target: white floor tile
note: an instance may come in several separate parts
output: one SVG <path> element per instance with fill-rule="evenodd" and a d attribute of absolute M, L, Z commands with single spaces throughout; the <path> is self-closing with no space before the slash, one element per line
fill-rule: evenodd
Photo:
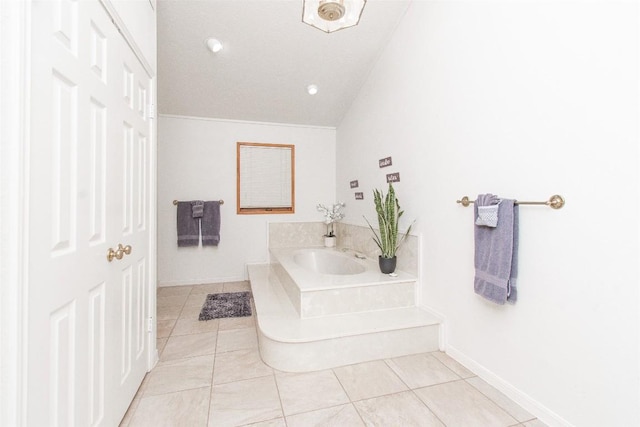
<path fill-rule="evenodd" d="M 148 380 L 144 392 L 144 396 L 161 394 L 184 390 L 211 386 L 214 361 L 214 355 L 208 355 L 197 357 L 174 360 L 166 362 L 160 362 L 148 375 Z"/>
<path fill-rule="evenodd" d="M 274 376 L 258 378 L 213 386 L 210 408 L 209 427 L 216 427 L 237 426 L 275 419 L 283 416 Z"/>
<path fill-rule="evenodd" d="M 333 369 L 337 377 L 351 399 L 353 401 L 394 393 L 407 390 L 407 387 L 384 361 L 374 361 L 337 368 Z"/>
<path fill-rule="evenodd" d="M 173 329 L 172 336 L 187 335 L 199 333 L 213 332 L 217 332 L 219 325 L 218 320 L 214 319 L 206 321 L 202 321 L 195 319 L 182 318 L 177 320 Z"/>
<path fill-rule="evenodd" d="M 216 351 L 217 353 L 245 349 L 253 349 L 258 348 L 258 342 L 255 328 L 243 328 L 245 329 L 222 330 L 218 332 L 218 343 Z"/>
<path fill-rule="evenodd" d="M 144 397 L 141 399 L 129 424 L 129 427 L 191 427 L 206 426 L 207 419 L 210 388 L 206 388 L 194 389 L 173 393 Z"/>
<path fill-rule="evenodd" d="M 285 374 L 276 374 L 276 380 L 285 416 L 325 408 L 342 404 L 348 403 L 349 399 L 343 388 L 333 372 L 329 370 L 307 373 Z"/>
<path fill-rule="evenodd" d="M 258 348 L 218 353 L 216 357 L 213 379 L 215 384 L 219 384 L 248 379 L 266 376 L 273 375 L 273 369 L 266 365 L 261 359 Z"/>
<path fill-rule="evenodd" d="M 475 376 L 475 374 L 453 359 L 450 356 L 443 352 L 436 351 L 436 352 L 429 353 L 432 355 L 450 369 L 462 378 L 469 378 Z"/>
<path fill-rule="evenodd" d="M 492 401 L 466 382 L 461 380 L 413 390 L 417 395 L 439 419 L 449 426 L 488 427 L 507 427 L 519 423 Z"/>
<path fill-rule="evenodd" d="M 412 426 L 419 427 L 445 427 L 442 423 L 412 391 L 403 392 L 355 402 L 354 405 L 358 411 L 367 426 L 399 426 L 408 427 Z"/>
<path fill-rule="evenodd" d="M 191 295 L 202 295 L 203 301 L 207 294 L 223 293 L 224 283 L 214 283 L 212 284 L 208 284 L 194 285 L 191 291 Z"/>
<path fill-rule="evenodd" d="M 362 421 L 352 404 L 347 404 L 336 406 L 286 417 L 288 427 L 330 426 L 339 427 L 356 427 L 365 425 Z"/>
<path fill-rule="evenodd" d="M 520 422 L 533 420 L 536 417 L 514 402 L 502 393 L 478 377 L 473 377 L 465 380 L 497 404 Z"/>
<path fill-rule="evenodd" d="M 159 287 L 157 291 L 157 298 L 168 296 L 184 295 L 188 295 L 192 290 L 192 286 L 173 286 L 169 287 Z"/>
<path fill-rule="evenodd" d="M 421 354 L 405 356 L 386 360 L 387 363 L 396 374 L 412 389 L 457 380 L 461 378 L 429 353 L 421 353 Z"/>
<path fill-rule="evenodd" d="M 163 351 L 161 358 L 162 361 L 173 360 L 183 358 L 199 356 L 215 353 L 216 343 L 216 332 L 211 332 L 209 333 L 196 334 L 180 336 L 171 336 L 168 340 Z"/>

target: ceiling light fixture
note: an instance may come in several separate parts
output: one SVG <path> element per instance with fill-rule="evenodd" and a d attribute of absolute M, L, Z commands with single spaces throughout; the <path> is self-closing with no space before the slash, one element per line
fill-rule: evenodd
<path fill-rule="evenodd" d="M 206 45 L 211 52 L 216 53 L 222 50 L 224 48 L 223 47 L 222 43 L 218 40 L 214 38 L 208 38 L 205 42 Z"/>
<path fill-rule="evenodd" d="M 313 95 L 317 94 L 318 90 L 318 86 L 314 84 L 310 84 L 312 85 L 307 86 L 307 91 L 309 95 Z"/>
<path fill-rule="evenodd" d="M 367 0 L 303 0 L 303 12 L 302 21 L 307 24 L 328 33 L 354 26 L 358 24 L 363 10 Z"/>

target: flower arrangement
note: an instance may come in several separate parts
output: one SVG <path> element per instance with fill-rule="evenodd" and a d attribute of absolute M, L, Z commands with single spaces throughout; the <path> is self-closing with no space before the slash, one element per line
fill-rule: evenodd
<path fill-rule="evenodd" d="M 327 232 L 324 237 L 335 237 L 333 224 L 343 218 L 344 218 L 344 214 L 340 210 L 346 205 L 342 201 L 334 204 L 330 209 L 320 203 L 316 206 L 318 211 L 322 212 L 324 216 L 324 221 L 327 227 Z"/>

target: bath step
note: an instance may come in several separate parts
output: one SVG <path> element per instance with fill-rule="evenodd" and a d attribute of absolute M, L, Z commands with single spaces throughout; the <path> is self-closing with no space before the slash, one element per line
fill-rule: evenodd
<path fill-rule="evenodd" d="M 269 264 L 248 265 L 249 274 L 256 312 L 258 336 L 262 358 L 269 365 L 285 372 L 303 372 L 319 370 L 367 361 L 432 351 L 439 349 L 439 319 L 418 307 L 406 307 L 301 319 L 284 290 L 277 276 L 271 269 Z"/>

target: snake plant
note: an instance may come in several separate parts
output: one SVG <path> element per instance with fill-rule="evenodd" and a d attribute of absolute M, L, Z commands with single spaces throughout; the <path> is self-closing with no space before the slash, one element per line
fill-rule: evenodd
<path fill-rule="evenodd" d="M 411 224 L 404 235 L 399 236 L 398 229 L 398 222 L 404 211 L 400 209 L 400 206 L 391 182 L 386 195 L 377 189 L 373 189 L 374 203 L 378 219 L 379 233 L 374 229 L 365 216 L 365 220 L 374 234 L 373 239 L 381 251 L 383 258 L 393 258 L 396 254 L 396 252 L 411 231 Z"/>

